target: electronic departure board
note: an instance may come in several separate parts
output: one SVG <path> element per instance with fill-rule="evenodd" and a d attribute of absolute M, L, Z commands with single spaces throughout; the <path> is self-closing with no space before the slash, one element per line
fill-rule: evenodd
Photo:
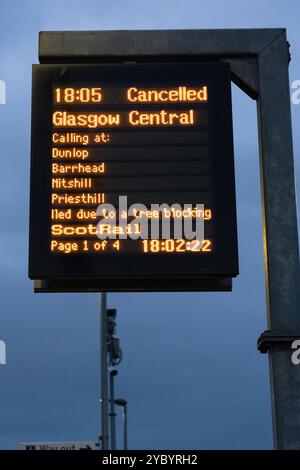
<path fill-rule="evenodd" d="M 124 64 L 94 65 L 33 65 L 30 231 L 29 277 L 62 289 L 118 291 L 230 290 L 231 278 L 238 274 L 235 193 L 232 128 L 230 70 L 226 63 L 166 63 Z"/>

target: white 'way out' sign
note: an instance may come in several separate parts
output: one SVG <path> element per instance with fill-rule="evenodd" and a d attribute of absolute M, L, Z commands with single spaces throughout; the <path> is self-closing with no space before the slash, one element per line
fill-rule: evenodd
<path fill-rule="evenodd" d="M 76 442 L 31 442 L 23 443 L 25 442 L 19 444 L 18 450 L 97 450 L 98 444 L 94 442 L 90 441 Z"/>

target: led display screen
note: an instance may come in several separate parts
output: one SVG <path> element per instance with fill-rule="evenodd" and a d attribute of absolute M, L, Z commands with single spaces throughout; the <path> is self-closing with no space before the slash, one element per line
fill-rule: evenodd
<path fill-rule="evenodd" d="M 77 282 L 77 290 L 84 290 L 91 282 L 106 290 L 202 290 L 207 279 L 232 278 L 238 274 L 235 195 L 232 128 L 230 70 L 227 64 L 215 63 L 125 64 L 94 65 L 33 65 L 33 72 L 29 275 L 31 279 Z"/>

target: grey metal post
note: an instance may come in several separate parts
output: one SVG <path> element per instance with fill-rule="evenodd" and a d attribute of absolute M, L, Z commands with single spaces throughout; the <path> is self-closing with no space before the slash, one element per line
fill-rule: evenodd
<path fill-rule="evenodd" d="M 113 370 L 111 371 L 110 372 L 110 423 L 111 443 L 111 450 L 116 450 L 116 430 L 115 423 L 116 417 L 115 408 L 115 404 L 114 383 L 114 377 L 118 374 L 117 370 Z"/>
<path fill-rule="evenodd" d="M 127 415 L 128 417 L 127 408 L 127 402 L 125 402 L 123 409 L 123 417 L 124 435 L 124 450 L 127 450 L 128 448 L 128 426 Z"/>
<path fill-rule="evenodd" d="M 274 443 L 276 449 L 300 449 L 300 367 L 293 364 L 291 360 L 292 351 L 291 344 L 293 340 L 300 332 L 300 284 L 299 257 L 293 155 L 288 68 L 288 51 L 285 33 L 262 52 L 259 58 L 260 84 L 260 91 L 258 99 L 258 108 L 260 147 L 260 157 L 263 217 L 263 229 L 268 325 L 269 331 L 259 340 L 268 344 L 271 388 Z"/>
<path fill-rule="evenodd" d="M 101 366 L 101 418 L 102 440 L 102 450 L 108 450 L 109 446 L 109 439 L 108 404 L 108 375 L 107 340 L 107 293 L 101 293 L 100 295 L 101 311 L 100 313 L 101 317 L 101 333 L 100 337 L 101 361 L 100 360 Z"/>
<path fill-rule="evenodd" d="M 122 407 L 122 418 L 123 430 L 123 434 L 124 450 L 127 450 L 128 446 L 128 434 L 127 427 L 128 429 L 127 416 L 127 401 L 123 399 L 115 399 L 114 403 Z"/>

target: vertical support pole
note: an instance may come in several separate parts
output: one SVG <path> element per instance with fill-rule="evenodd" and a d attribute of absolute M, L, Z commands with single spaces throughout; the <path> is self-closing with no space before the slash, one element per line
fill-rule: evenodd
<path fill-rule="evenodd" d="M 127 412 L 127 403 L 125 403 L 123 409 L 123 417 L 124 435 L 124 450 L 127 450 L 128 448 L 128 429 Z"/>
<path fill-rule="evenodd" d="M 115 407 L 115 403 L 114 382 L 114 377 L 118 374 L 117 370 L 111 370 L 110 373 L 110 421 L 111 441 L 111 450 L 116 450 L 116 431 L 115 422 L 116 418 Z"/>
<path fill-rule="evenodd" d="M 100 339 L 101 361 L 101 418 L 102 440 L 102 450 L 108 450 L 109 446 L 109 438 L 108 431 L 109 433 L 108 412 L 108 373 L 107 350 L 107 294 L 104 292 L 100 294 L 100 302 L 101 306 L 100 310 L 101 326 Z"/>
<path fill-rule="evenodd" d="M 285 31 L 259 54 L 259 88 L 258 111 L 260 146 L 260 160 L 263 218 L 263 231 L 268 323 L 269 333 L 274 335 L 275 340 L 269 347 L 269 357 L 274 443 L 276 449 L 300 449 L 300 366 L 294 365 L 291 360 L 292 351 L 290 343 L 283 340 L 287 335 L 294 337 L 299 336 L 300 328 L 300 282 L 299 257 L 294 172 L 288 67 L 289 58 Z"/>

